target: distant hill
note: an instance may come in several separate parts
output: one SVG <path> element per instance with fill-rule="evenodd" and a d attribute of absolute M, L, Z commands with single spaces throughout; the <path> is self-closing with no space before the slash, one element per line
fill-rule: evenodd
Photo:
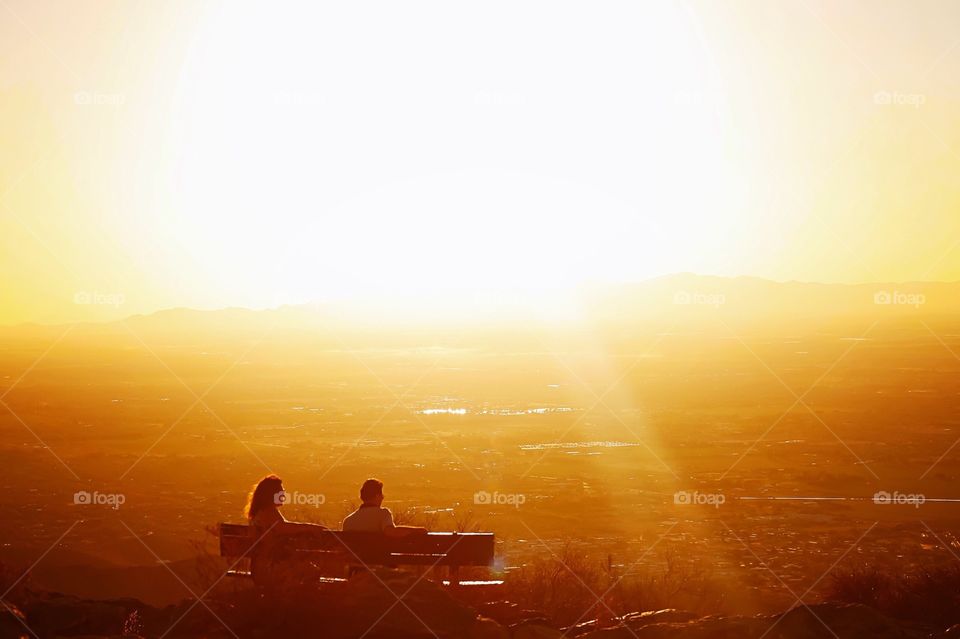
<path fill-rule="evenodd" d="M 743 277 L 730 278 L 689 274 L 677 274 L 633 284 L 596 288 L 586 293 L 587 307 L 609 319 L 715 311 L 731 317 L 779 317 L 783 318 L 873 316 L 880 318 L 895 316 L 951 314 L 960 313 L 960 282 L 922 282 L 839 284 L 796 282 L 776 282 L 759 278 Z"/>
<path fill-rule="evenodd" d="M 398 331 L 408 334 L 426 331 L 474 329 L 489 330 L 580 322 L 608 326 L 630 326 L 722 320 L 726 322 L 792 325 L 807 322 L 839 322 L 855 319 L 943 318 L 960 315 L 960 282 L 921 282 L 838 284 L 778 282 L 752 277 L 717 277 L 684 273 L 666 276 L 635 283 L 581 286 L 563 303 L 577 310 L 572 314 L 556 314 L 550 302 L 490 299 L 445 305 L 443 300 L 431 300 L 437 308 L 423 310 L 418 302 L 410 305 L 421 309 L 410 314 L 395 306 L 344 302 L 290 305 L 264 310 L 229 308 L 217 310 L 169 309 L 112 322 L 78 324 L 71 332 L 92 339 L 132 331 L 138 334 L 169 335 L 192 342 L 192 337 L 231 336 L 269 331 L 288 336 L 323 333 L 324 329 L 372 334 Z M 64 326 L 23 324 L 0 328 L 0 339 L 54 338 L 63 332 Z"/>

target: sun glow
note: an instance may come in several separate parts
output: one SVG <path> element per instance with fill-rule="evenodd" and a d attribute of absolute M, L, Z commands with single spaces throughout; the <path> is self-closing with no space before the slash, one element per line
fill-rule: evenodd
<path fill-rule="evenodd" d="M 537 0 L 519 3 L 422 3 L 212 2 L 54 4 L 15 0 L 0 27 L 0 122 L 7 124 L 0 154 L 0 274 L 0 323 L 107 320 L 174 307 L 250 307 L 338 299 L 408 309 L 514 300 L 544 312 L 577 315 L 567 292 L 582 283 L 634 281 L 676 272 L 842 283 L 960 279 L 957 155 L 956 8 L 936 7 L 922 20 L 902 8 L 862 12 L 848 5 L 791 3 L 772 9 L 702 0 L 560 4 Z M 77 295 L 123 296 L 122 306 L 74 303 Z"/>
<path fill-rule="evenodd" d="M 718 251 L 716 239 L 737 209 L 739 184 L 720 112 L 723 108 L 693 16 L 666 5 L 636 9 L 636 25 L 657 23 L 654 38 L 638 38 L 628 23 L 594 36 L 606 16 L 516 9 L 516 24 L 502 24 L 480 13 L 469 31 L 439 33 L 395 6 L 377 15 L 346 13 L 334 16 L 313 6 L 290 9 L 282 30 L 269 29 L 271 7 L 252 8 L 231 4 L 208 17 L 183 65 L 169 142 L 172 149 L 170 209 L 177 240 L 209 283 L 246 305 L 261 306 L 333 297 L 450 298 L 454 296 L 551 294 L 590 279 L 635 279 L 688 268 Z M 364 20 L 363 38 L 332 24 Z M 530 50 L 529 30 L 539 31 L 541 51 Z M 371 55 L 373 50 L 395 52 L 389 59 Z"/>

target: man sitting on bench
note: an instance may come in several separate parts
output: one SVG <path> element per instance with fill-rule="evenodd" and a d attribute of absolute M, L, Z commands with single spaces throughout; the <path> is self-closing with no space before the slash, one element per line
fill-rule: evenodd
<path fill-rule="evenodd" d="M 342 530 L 346 532 L 369 532 L 380 533 L 393 537 L 403 537 L 409 535 L 426 534 L 427 530 L 421 527 L 403 526 L 396 526 L 393 521 L 393 516 L 389 509 L 382 507 L 382 503 L 384 499 L 382 481 L 372 478 L 365 481 L 360 490 L 361 506 L 342 521 Z"/>

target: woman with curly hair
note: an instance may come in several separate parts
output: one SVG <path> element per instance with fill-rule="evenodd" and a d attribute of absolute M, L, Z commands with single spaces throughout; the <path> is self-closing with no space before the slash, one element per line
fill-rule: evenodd
<path fill-rule="evenodd" d="M 255 484 L 248 497 L 245 514 L 252 528 L 255 542 L 251 552 L 251 572 L 257 585 L 275 586 L 292 580 L 301 581 L 309 575 L 309 567 L 305 562 L 293 560 L 294 546 L 289 540 L 293 537 L 302 538 L 316 535 L 328 528 L 319 524 L 287 521 L 279 511 L 286 499 L 281 479 L 275 475 L 268 475 Z"/>

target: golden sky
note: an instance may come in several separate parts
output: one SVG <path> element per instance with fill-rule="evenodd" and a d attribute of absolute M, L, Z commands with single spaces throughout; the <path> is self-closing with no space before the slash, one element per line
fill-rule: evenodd
<path fill-rule="evenodd" d="M 950 1 L 783 1 L 572 3 L 283 3 L 0 0 L 0 323 L 110 318 L 169 307 L 269 306 L 314 299 L 389 296 L 396 299 L 561 290 L 579 282 L 636 280 L 678 271 L 834 282 L 960 279 L 960 4 Z"/>

